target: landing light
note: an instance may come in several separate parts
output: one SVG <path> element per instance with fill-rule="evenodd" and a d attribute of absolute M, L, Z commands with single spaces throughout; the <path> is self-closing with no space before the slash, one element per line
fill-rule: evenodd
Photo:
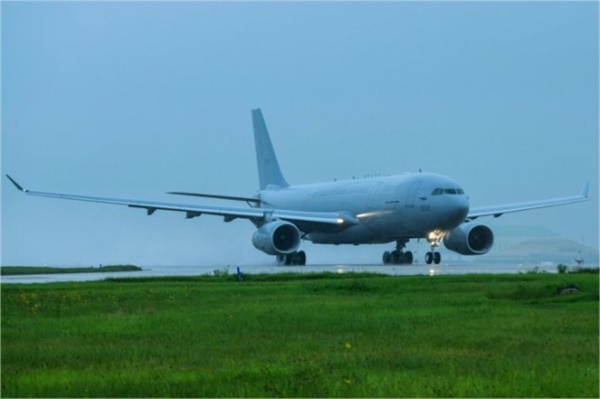
<path fill-rule="evenodd" d="M 377 212 L 373 211 L 371 212 L 367 212 L 361 213 L 356 215 L 357 218 L 362 218 L 371 217 L 376 215 L 380 213 L 381 212 Z"/>
<path fill-rule="evenodd" d="M 445 234 L 443 231 L 437 230 L 436 230 L 429 232 L 427 235 L 427 240 L 430 244 L 431 245 L 435 246 L 439 246 Z"/>
<path fill-rule="evenodd" d="M 428 234 L 427 238 L 429 242 L 435 241 L 439 238 L 439 234 L 437 232 L 433 231 L 429 233 Z"/>

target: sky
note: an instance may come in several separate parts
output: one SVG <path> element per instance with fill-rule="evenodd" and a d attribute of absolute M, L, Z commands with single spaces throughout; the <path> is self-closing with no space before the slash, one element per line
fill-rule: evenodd
<path fill-rule="evenodd" d="M 165 195 L 169 191 L 187 191 L 249 196 L 258 189 L 250 109 L 262 108 L 286 180 L 295 184 L 422 170 L 447 175 L 461 184 L 475 207 L 575 195 L 589 180 L 592 199 L 585 203 L 478 220 L 490 226 L 544 226 L 568 238 L 598 249 L 599 13 L 597 2 L 46 2 L 1 2 L 1 6 L 1 168 L 27 188 L 43 191 L 182 202 L 213 201 Z M 154 215 L 126 207 L 31 197 L 19 193 L 2 175 L 1 194 L 1 264 L 6 265 L 86 265 L 132 263 L 145 266 L 162 265 L 252 264 L 272 261 L 250 244 L 254 226 L 243 219 L 224 224 L 222 218 L 208 216 L 187 220 L 179 213 L 157 211 Z M 393 245 L 324 247 L 303 243 L 310 262 L 377 262 Z M 408 245 L 426 252 L 424 241 Z"/>

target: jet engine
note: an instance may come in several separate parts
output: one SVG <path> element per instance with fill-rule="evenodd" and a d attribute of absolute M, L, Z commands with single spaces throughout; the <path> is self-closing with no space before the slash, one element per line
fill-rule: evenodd
<path fill-rule="evenodd" d="M 490 228 L 484 225 L 478 225 L 466 222 L 448 232 L 444 237 L 443 242 L 446 248 L 463 255 L 481 255 L 489 252 L 493 244 L 494 239 L 493 234 Z"/>
<path fill-rule="evenodd" d="M 272 221 L 265 224 L 255 231 L 252 238 L 253 245 L 258 249 L 270 255 L 274 255 L 289 254 L 295 251 L 300 245 L 300 231 L 294 224 L 283 221 Z"/>

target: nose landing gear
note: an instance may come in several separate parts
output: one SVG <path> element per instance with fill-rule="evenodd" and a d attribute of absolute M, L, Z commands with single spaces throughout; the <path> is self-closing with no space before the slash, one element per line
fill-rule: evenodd
<path fill-rule="evenodd" d="M 430 264 L 434 263 L 435 264 L 439 264 L 441 261 L 441 253 L 437 252 L 434 251 L 434 247 L 432 247 L 432 251 L 426 253 L 425 258 L 425 260 L 426 264 Z"/>
<path fill-rule="evenodd" d="M 433 263 L 437 265 L 441 262 L 441 254 L 435 251 L 436 248 L 440 246 L 442 237 L 441 235 L 435 232 L 433 232 L 428 235 L 427 239 L 431 247 L 431 251 L 427 252 L 425 256 L 425 260 L 426 264 L 431 264 Z"/>

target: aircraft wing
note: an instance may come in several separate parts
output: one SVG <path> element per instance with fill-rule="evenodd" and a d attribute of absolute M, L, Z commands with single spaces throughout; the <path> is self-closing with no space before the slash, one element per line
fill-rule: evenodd
<path fill-rule="evenodd" d="M 544 200 L 534 201 L 504 205 L 472 208 L 469 211 L 467 218 L 472 220 L 482 216 L 490 216 L 499 217 L 505 213 L 509 213 L 529 210 L 555 206 L 570 204 L 589 200 L 589 182 L 587 182 L 579 194 L 573 196 Z"/>
<path fill-rule="evenodd" d="M 358 223 L 357 219 L 349 213 L 343 212 L 310 212 L 254 207 L 228 207 L 172 203 L 129 199 L 125 199 L 47 192 L 29 190 L 24 188 L 8 175 L 6 175 L 16 188 L 29 195 L 36 196 L 120 205 L 124 205 L 133 208 L 145 209 L 148 215 L 152 215 L 157 210 L 184 212 L 188 219 L 200 216 L 204 214 L 222 216 L 227 222 L 237 218 L 256 219 L 279 219 L 293 222 L 304 222 L 335 225 L 348 227 Z"/>

